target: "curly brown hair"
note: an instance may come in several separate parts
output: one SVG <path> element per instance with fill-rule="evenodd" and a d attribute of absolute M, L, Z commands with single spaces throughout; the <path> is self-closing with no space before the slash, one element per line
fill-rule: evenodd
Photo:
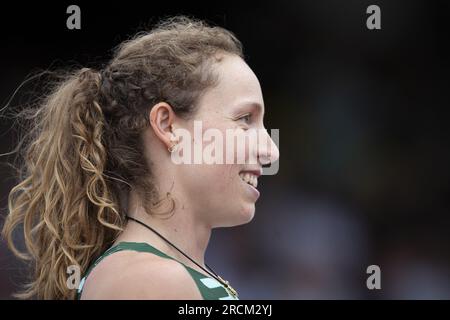
<path fill-rule="evenodd" d="M 8 194 L 8 211 L 2 232 L 13 252 L 21 258 L 29 260 L 34 271 L 29 283 L 15 296 L 23 298 L 58 299 L 74 299 L 77 293 L 67 287 L 67 266 L 78 265 L 82 273 L 117 237 L 124 226 L 129 192 L 133 189 L 137 191 L 147 212 L 154 213 L 161 201 L 161 196 L 152 181 L 151 165 L 145 159 L 141 134 L 149 124 L 148 115 L 152 106 L 162 101 L 169 103 L 177 115 L 190 118 L 195 112 L 196 102 L 204 91 L 217 83 L 218 76 L 211 67 L 221 52 L 243 56 L 241 43 L 232 33 L 220 27 L 208 25 L 202 21 L 182 16 L 162 20 L 149 32 L 140 33 L 117 48 L 111 61 L 100 71 L 87 68 L 70 72 L 37 105 L 17 115 L 26 118 L 25 134 L 20 142 L 19 182 Z M 13 232 L 22 224 L 27 252 L 21 252 L 13 242 Z"/>

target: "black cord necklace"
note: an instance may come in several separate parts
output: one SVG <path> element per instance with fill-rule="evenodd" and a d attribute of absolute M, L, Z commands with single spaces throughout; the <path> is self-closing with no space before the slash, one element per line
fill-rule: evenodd
<path fill-rule="evenodd" d="M 127 219 L 135 222 L 147 228 L 156 234 L 168 243 L 187 258 L 219 282 L 226 288 L 233 297 L 237 298 L 239 296 L 238 295 L 235 289 L 231 287 L 231 286 L 228 281 L 227 281 L 222 278 L 209 266 L 205 263 L 206 267 L 211 270 L 211 272 L 204 268 L 181 250 L 171 242 L 151 227 L 144 223 L 136 219 L 129 216 L 126 216 Z"/>

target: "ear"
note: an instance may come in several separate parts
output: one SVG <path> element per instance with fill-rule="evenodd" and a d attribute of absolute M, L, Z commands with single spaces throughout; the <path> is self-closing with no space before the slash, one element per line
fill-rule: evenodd
<path fill-rule="evenodd" d="M 150 112 L 149 116 L 150 120 L 150 124 L 155 134 L 167 148 L 171 147 L 173 143 L 174 135 L 172 131 L 172 125 L 177 117 L 171 106 L 165 102 L 161 102 L 155 105 L 154 105 Z"/>

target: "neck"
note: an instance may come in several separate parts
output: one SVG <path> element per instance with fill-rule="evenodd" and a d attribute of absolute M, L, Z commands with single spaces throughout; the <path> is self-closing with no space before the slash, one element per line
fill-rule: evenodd
<path fill-rule="evenodd" d="M 127 215 L 151 227 L 197 263 L 205 268 L 204 257 L 210 237 L 211 232 L 211 228 L 197 218 L 193 212 L 184 206 L 181 208 L 176 207 L 174 212 L 167 216 L 161 216 L 148 214 L 141 205 L 139 205 L 135 194 L 130 194 L 129 208 Z M 146 242 L 179 261 L 195 269 L 199 268 L 171 245 L 159 236 L 149 229 L 131 220 L 129 220 L 123 232 L 116 241 Z"/>

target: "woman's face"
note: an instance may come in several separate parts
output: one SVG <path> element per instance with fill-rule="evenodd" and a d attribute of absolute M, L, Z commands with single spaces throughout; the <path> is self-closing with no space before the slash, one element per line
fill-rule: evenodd
<path fill-rule="evenodd" d="M 277 160 L 279 155 L 278 149 L 266 131 L 263 124 L 264 110 L 264 103 L 260 85 L 256 76 L 246 63 L 239 57 L 234 55 L 224 55 L 222 60 L 214 65 L 215 70 L 219 75 L 218 85 L 206 91 L 200 99 L 195 116 L 186 125 L 186 129 L 190 132 L 192 139 L 191 159 L 194 159 L 194 153 L 203 150 L 201 164 L 182 164 L 177 166 L 176 183 L 180 183 L 184 191 L 188 193 L 188 199 L 193 200 L 190 204 L 196 213 L 212 227 L 219 227 L 232 226 L 247 223 L 253 218 L 255 210 L 255 204 L 259 196 L 257 185 L 258 176 L 262 173 L 262 165 Z M 207 164 L 205 154 L 219 156 L 222 151 L 223 164 Z M 226 133 L 235 135 L 236 139 L 232 147 Z M 195 135 L 195 125 L 197 125 L 197 132 L 201 132 L 203 139 L 199 139 L 200 135 Z M 219 148 L 219 153 L 209 152 L 213 147 Z M 258 140 L 246 140 L 252 136 L 259 136 Z M 220 141 L 216 133 L 220 133 L 224 140 Z M 239 152 L 246 160 L 238 159 Z M 238 140 L 246 143 L 239 144 Z M 201 131 L 198 130 L 201 123 Z"/>

